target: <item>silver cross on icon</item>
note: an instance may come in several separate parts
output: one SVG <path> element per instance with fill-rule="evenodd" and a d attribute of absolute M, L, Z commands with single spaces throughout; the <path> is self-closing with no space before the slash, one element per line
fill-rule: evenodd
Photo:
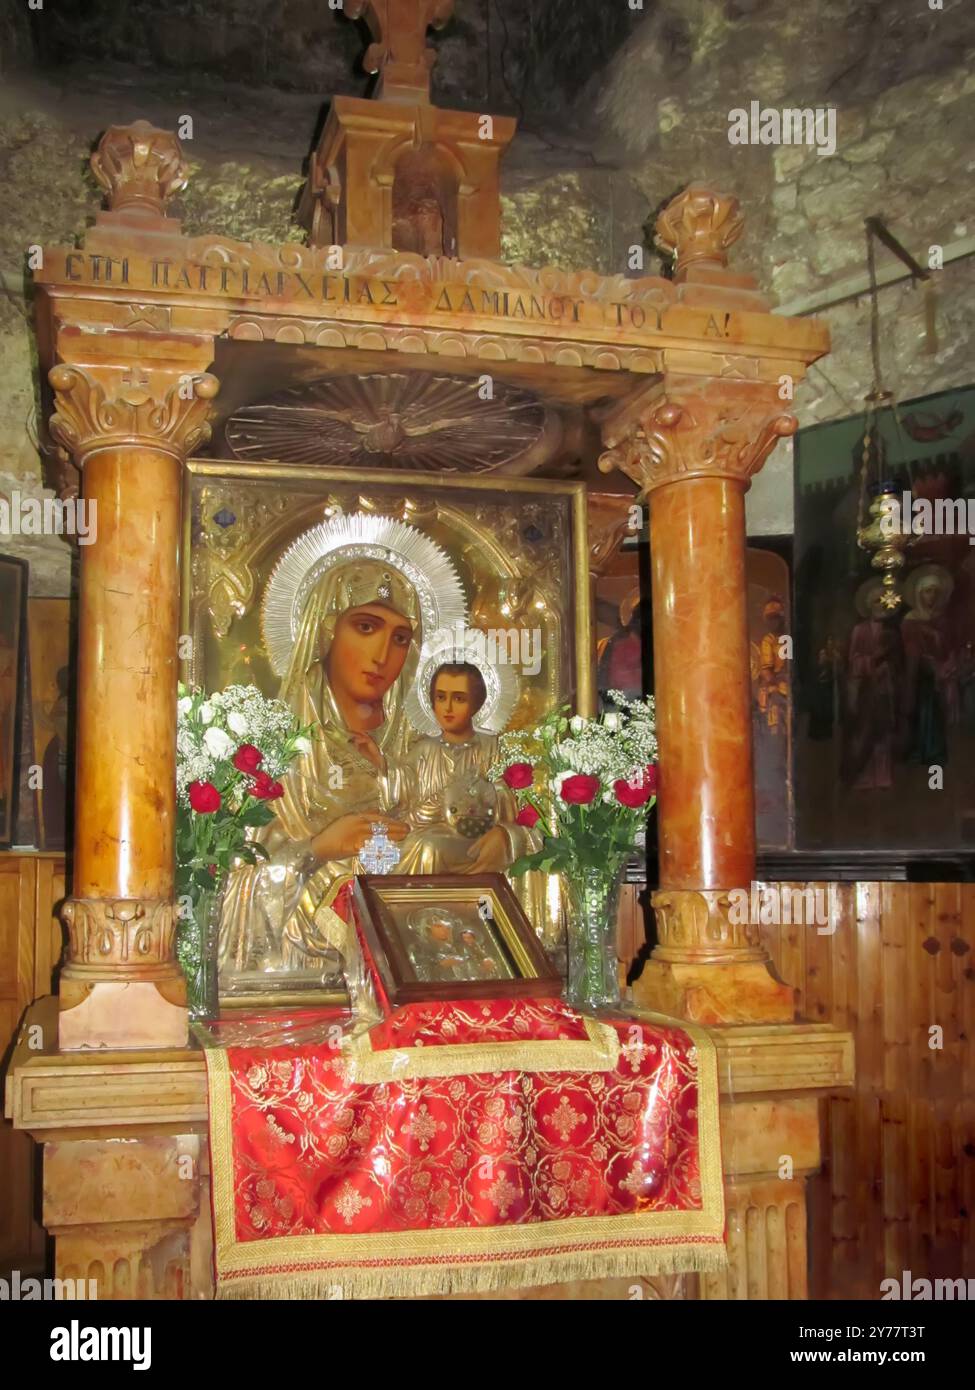
<path fill-rule="evenodd" d="M 400 849 L 388 838 L 385 824 L 378 822 L 371 825 L 372 836 L 365 843 L 359 853 L 359 859 L 362 866 L 369 873 L 388 875 L 397 865 L 401 857 Z"/>

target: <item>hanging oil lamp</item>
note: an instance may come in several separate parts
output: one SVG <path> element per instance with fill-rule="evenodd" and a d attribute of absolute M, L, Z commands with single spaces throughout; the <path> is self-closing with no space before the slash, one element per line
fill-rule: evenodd
<path fill-rule="evenodd" d="M 906 561 L 906 550 L 911 541 L 909 526 L 910 511 L 908 507 L 908 530 L 904 526 L 901 511 L 902 504 L 908 501 L 910 494 L 892 480 L 883 478 L 885 459 L 877 418 L 878 411 L 886 408 L 895 409 L 892 393 L 876 389 L 866 397 L 866 416 L 863 443 L 860 496 L 858 510 L 857 543 L 861 549 L 871 554 L 871 567 L 882 574 L 880 605 L 886 612 L 895 613 L 903 601 L 899 580 Z M 882 479 L 871 486 L 868 482 L 874 458 L 876 474 Z M 866 502 L 868 491 L 871 498 L 867 507 Z"/>
<path fill-rule="evenodd" d="M 910 492 L 891 480 L 887 472 L 886 450 L 880 427 L 881 412 L 889 410 L 895 426 L 903 439 L 894 394 L 882 385 L 879 349 L 879 308 L 874 256 L 874 238 L 878 219 L 866 219 L 867 259 L 871 301 L 870 327 L 873 385 L 865 400 L 865 414 L 856 536 L 859 548 L 871 554 L 871 567 L 882 574 L 880 605 L 888 613 L 896 613 L 904 600 L 899 579 L 906 562 L 906 551 L 912 540 L 910 520 Z M 901 513 L 904 505 L 908 507 L 906 517 Z M 871 473 L 877 481 L 870 484 Z"/>

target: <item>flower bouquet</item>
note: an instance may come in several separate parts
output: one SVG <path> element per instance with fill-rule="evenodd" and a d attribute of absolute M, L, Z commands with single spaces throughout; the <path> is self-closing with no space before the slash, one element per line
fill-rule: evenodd
<path fill-rule="evenodd" d="M 508 872 L 515 874 L 533 870 L 563 875 L 569 895 L 568 946 L 569 950 L 568 997 L 582 1009 L 612 1006 L 620 1001 L 615 939 L 620 875 L 625 862 L 633 852 L 656 797 L 657 782 L 654 698 L 632 702 L 615 690 L 608 695 L 619 709 L 596 718 L 568 717 L 565 710 L 550 713 L 536 728 L 501 735 L 498 758 L 488 774 L 514 791 L 519 801 L 517 823 L 541 830 L 542 848 L 517 860 Z"/>
<path fill-rule="evenodd" d="M 216 1012 L 216 935 L 227 872 L 234 862 L 254 863 L 268 855 L 263 845 L 247 838 L 248 830 L 270 824 L 275 814 L 272 803 L 284 793 L 281 778 L 298 754 L 311 750 L 310 727 L 304 729 L 284 702 L 267 698 L 253 686 L 233 686 L 210 695 L 179 685 L 177 711 L 176 889 L 178 904 L 177 955 L 187 980 L 191 1017 L 207 1017 Z"/>

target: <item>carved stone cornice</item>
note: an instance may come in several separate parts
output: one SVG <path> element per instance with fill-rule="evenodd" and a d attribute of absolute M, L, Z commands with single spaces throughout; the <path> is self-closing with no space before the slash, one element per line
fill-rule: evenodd
<path fill-rule="evenodd" d="M 188 168 L 179 141 L 173 133 L 154 127 L 144 119 L 130 125 L 109 127 L 102 135 L 89 163 L 96 179 L 108 196 L 108 206 L 111 213 L 135 213 L 156 219 L 164 216 L 167 201 L 187 184 Z"/>
<path fill-rule="evenodd" d="M 749 920 L 738 922 L 730 890 L 683 890 L 665 889 L 653 893 L 651 900 L 657 921 L 658 943 L 653 952 L 654 960 L 677 964 L 708 964 L 765 962 L 770 958 L 761 940 L 759 925 Z"/>
<path fill-rule="evenodd" d="M 713 191 L 704 184 L 696 183 L 690 185 L 667 205 L 656 221 L 656 241 L 663 249 L 676 254 L 675 279 L 680 279 L 691 264 L 702 264 L 722 270 L 727 264 L 729 249 L 740 237 L 745 226 L 737 198 Z"/>
<path fill-rule="evenodd" d="M 209 373 L 178 373 L 141 367 L 97 369 L 91 372 L 73 364 L 61 363 L 52 368 L 48 376 L 55 393 L 56 410 L 50 421 L 50 436 L 80 465 L 94 451 L 134 445 L 165 451 L 183 460 L 209 440 L 211 430 L 207 418 L 211 402 L 219 390 L 219 381 Z"/>
<path fill-rule="evenodd" d="M 798 427 L 797 418 L 782 409 L 776 385 L 709 377 L 682 379 L 669 376 L 640 395 L 636 402 L 613 408 L 603 416 L 603 439 L 610 446 L 600 457 L 598 467 L 605 474 L 617 468 L 633 480 L 643 493 L 684 478 L 715 476 L 747 483 L 761 468 L 777 440 L 793 435 Z"/>
<path fill-rule="evenodd" d="M 172 901 L 119 898 L 70 898 L 65 901 L 60 914 L 68 933 L 67 963 L 63 973 L 79 982 L 86 978 L 99 981 L 147 981 L 168 979 L 179 972 L 175 962 L 176 907 Z"/>

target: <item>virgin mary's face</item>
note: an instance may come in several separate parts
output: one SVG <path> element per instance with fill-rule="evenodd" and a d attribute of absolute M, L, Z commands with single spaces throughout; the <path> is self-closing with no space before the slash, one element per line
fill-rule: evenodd
<path fill-rule="evenodd" d="M 931 614 L 938 607 L 941 596 L 941 586 L 936 578 L 927 578 L 918 584 L 916 590 L 916 607 L 926 614 Z"/>
<path fill-rule="evenodd" d="M 411 623 L 392 608 L 376 603 L 348 609 L 339 615 L 326 661 L 328 680 L 334 691 L 364 704 L 375 704 L 380 701 L 401 673 L 410 647 L 413 631 Z"/>

